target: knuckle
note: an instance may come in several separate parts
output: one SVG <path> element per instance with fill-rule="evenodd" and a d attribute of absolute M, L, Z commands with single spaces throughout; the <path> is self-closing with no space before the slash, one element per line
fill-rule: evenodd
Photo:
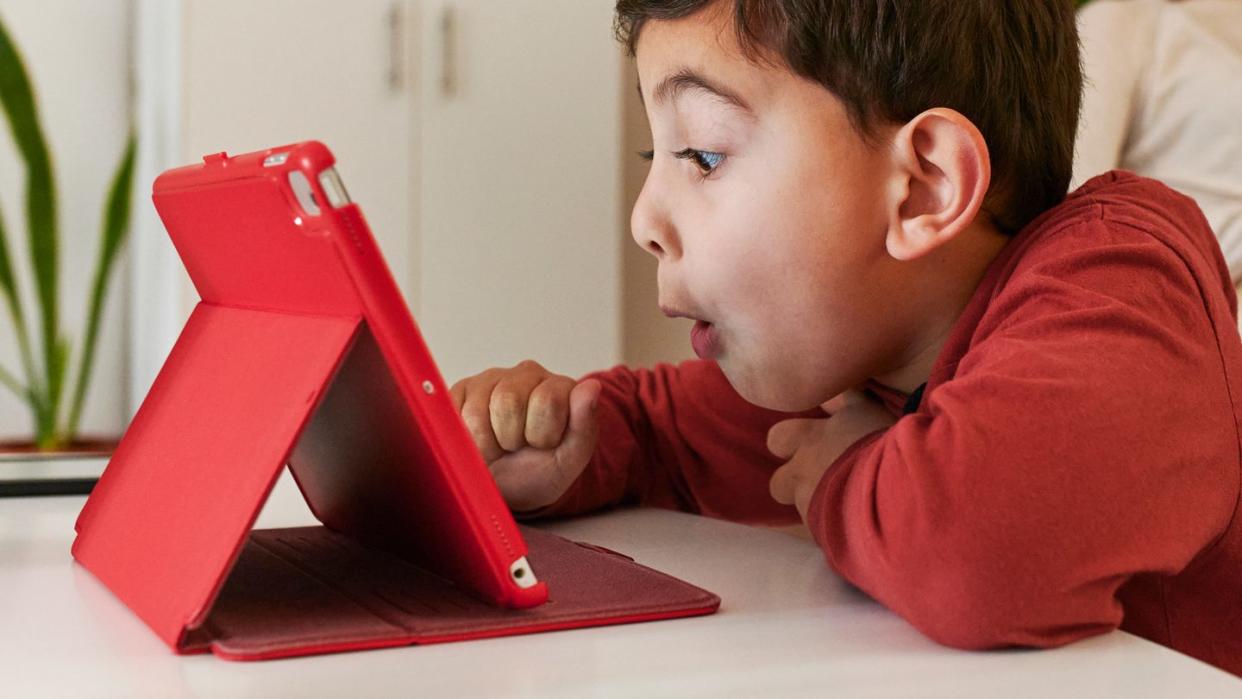
<path fill-rule="evenodd" d="M 539 425 L 559 422 L 567 412 L 567 407 L 562 397 L 545 391 L 541 391 L 531 396 L 528 408 L 528 416 Z"/>
<path fill-rule="evenodd" d="M 492 395 L 489 406 L 490 411 L 494 419 L 508 420 L 517 417 L 519 413 L 525 410 L 526 399 L 516 391 L 511 389 L 496 390 Z"/>
<path fill-rule="evenodd" d="M 462 413 L 462 417 L 468 431 L 478 446 L 491 442 L 492 436 L 490 420 L 486 417 L 473 410 L 468 410 Z"/>
<path fill-rule="evenodd" d="M 562 434 L 563 421 L 559 421 L 556 415 L 544 407 L 536 407 L 536 403 L 532 403 L 532 407 L 528 412 L 528 416 L 526 428 L 526 435 L 527 441 L 538 448 L 547 449 L 555 447 L 560 441 Z M 539 406 L 547 406 L 541 400 Z"/>
<path fill-rule="evenodd" d="M 547 372 L 537 361 L 527 359 L 521 361 L 514 366 L 513 370 L 517 372 L 528 373 L 536 373 Z"/>

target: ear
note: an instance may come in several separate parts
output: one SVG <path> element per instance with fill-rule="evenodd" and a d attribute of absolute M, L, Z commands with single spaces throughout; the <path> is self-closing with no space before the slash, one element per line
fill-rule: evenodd
<path fill-rule="evenodd" d="M 890 195 L 887 202 L 889 224 L 885 244 L 890 255 L 899 260 L 911 260 L 923 256 L 952 239 L 971 224 L 980 211 L 990 183 L 990 160 L 986 144 L 980 132 L 970 120 L 952 109 L 938 108 L 923 112 L 895 132 L 892 151 L 894 157 Z"/>

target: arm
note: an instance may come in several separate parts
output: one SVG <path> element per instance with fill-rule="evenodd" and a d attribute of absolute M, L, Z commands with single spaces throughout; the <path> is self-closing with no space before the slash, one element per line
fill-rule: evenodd
<path fill-rule="evenodd" d="M 530 515 L 576 514 L 616 504 L 635 504 L 678 509 L 734 520 L 770 523 L 796 523 L 798 512 L 769 498 L 768 481 L 780 462 L 765 447 L 768 428 L 790 415 L 750 405 L 733 390 L 715 362 L 691 361 L 675 366 L 662 364 L 650 369 L 615 368 L 583 377 L 597 379 L 603 384 L 599 406 L 599 442 L 588 468 L 557 502 Z M 805 414 L 823 416 L 816 409 Z"/>
<path fill-rule="evenodd" d="M 1123 617 L 1117 589 L 1137 573 L 1177 573 L 1203 552 L 1227 525 L 1237 493 L 1238 447 L 1233 413 L 1216 343 L 1196 281 L 1176 254 L 1153 239 L 1133 237 L 1102 250 L 1071 250 L 1035 264 L 1011 280 L 978 330 L 979 342 L 964 356 L 953 377 L 930 390 L 920 411 L 855 444 L 829 469 L 812 496 L 807 523 L 834 569 L 934 639 L 954 647 L 1053 646 L 1118 627 Z"/>

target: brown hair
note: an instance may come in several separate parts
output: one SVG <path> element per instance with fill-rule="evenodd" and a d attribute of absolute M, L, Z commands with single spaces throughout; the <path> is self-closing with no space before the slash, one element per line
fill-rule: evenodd
<path fill-rule="evenodd" d="M 645 21 L 686 17 L 718 1 L 732 1 L 736 34 L 749 59 L 763 61 L 775 56 L 797 74 L 821 84 L 843 102 L 857 131 L 870 140 L 877 122 L 904 123 L 931 107 L 956 109 L 977 126 L 989 147 L 993 176 L 985 207 L 999 228 L 1011 235 L 1064 198 L 1071 175 L 1082 82 L 1073 0 L 617 0 L 615 26 L 617 36 L 632 54 Z"/>

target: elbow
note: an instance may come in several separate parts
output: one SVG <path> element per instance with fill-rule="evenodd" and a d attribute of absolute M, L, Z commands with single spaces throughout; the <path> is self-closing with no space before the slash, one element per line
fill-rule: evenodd
<path fill-rule="evenodd" d="M 1050 578 L 1017 573 L 1001 574 L 985 565 L 966 565 L 944 570 L 924 579 L 922 584 L 911 590 L 900 610 L 907 621 L 932 640 L 944 646 L 964 650 L 984 650 L 1011 647 L 1052 648 L 1118 628 L 1121 620 L 1120 606 L 1110 592 L 1103 597 L 1086 590 L 1056 592 L 1075 589 Z"/>

